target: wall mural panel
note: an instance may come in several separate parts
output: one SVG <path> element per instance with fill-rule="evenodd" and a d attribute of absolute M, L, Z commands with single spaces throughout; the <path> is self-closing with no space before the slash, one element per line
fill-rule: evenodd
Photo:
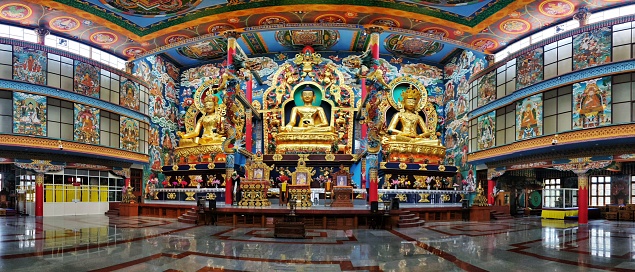
<path fill-rule="evenodd" d="M 573 129 L 590 128 L 611 124 L 612 105 L 611 100 L 611 76 L 603 77 L 573 84 L 573 97 L 572 101 L 573 105 L 573 113 L 572 115 Z"/>
<path fill-rule="evenodd" d="M 45 85 L 46 83 L 47 59 L 47 53 L 43 51 L 17 46 L 13 46 L 13 79 L 16 80 L 29 82 L 31 83 Z"/>
<path fill-rule="evenodd" d="M 92 97 L 99 98 L 100 94 L 100 69 L 92 65 L 88 64 L 75 60 L 74 63 L 75 68 L 74 75 L 74 91 L 81 94 Z"/>
<path fill-rule="evenodd" d="M 478 117 L 477 132 L 478 150 L 486 149 L 495 146 L 495 136 L 496 126 L 495 122 L 496 118 L 496 110 Z"/>
<path fill-rule="evenodd" d="M 125 116 L 121 116 L 120 123 L 120 148 L 125 150 L 137 152 L 139 147 L 139 121 L 133 119 Z"/>
<path fill-rule="evenodd" d="M 611 51 L 612 39 L 611 28 L 605 27 L 577 35 L 573 37 L 573 71 L 608 63 L 611 61 Z"/>
<path fill-rule="evenodd" d="M 516 109 L 516 131 L 517 135 L 516 140 L 523 140 L 542 135 L 543 107 L 542 92 L 541 94 L 537 94 L 517 102 Z"/>
<path fill-rule="evenodd" d="M 120 105 L 133 110 L 139 110 L 140 106 L 139 98 L 140 96 L 140 92 L 139 85 L 132 81 L 122 77 L 122 81 L 120 83 Z"/>
<path fill-rule="evenodd" d="M 148 103 L 149 101 L 148 109 L 151 122 L 148 133 L 148 150 L 150 157 L 150 170 L 160 170 L 163 165 L 170 164 L 174 161 L 173 152 L 176 143 L 176 137 L 175 132 L 182 123 L 179 117 L 185 114 L 185 112 L 180 112 L 178 104 L 181 100 L 178 92 L 179 88 L 179 82 L 178 82 L 180 71 L 176 66 L 160 57 L 153 56 L 135 61 L 135 66 L 133 70 L 134 75 L 145 80 L 150 85 Z M 187 98 L 182 103 L 187 103 Z M 145 175 L 151 174 L 146 171 Z"/>
<path fill-rule="evenodd" d="M 516 88 L 517 90 L 541 81 L 542 81 L 544 77 L 543 70 L 543 48 L 541 47 L 529 52 L 519 56 L 516 63 L 517 67 Z"/>
<path fill-rule="evenodd" d="M 46 105 L 47 98 L 43 96 L 29 94 L 17 92 L 13 92 L 13 133 L 40 136 L 47 136 L 47 103 Z"/>
<path fill-rule="evenodd" d="M 99 109 L 75 103 L 74 106 L 74 141 L 91 144 L 99 144 L 100 140 L 100 109 Z"/>
<path fill-rule="evenodd" d="M 483 76 L 480 80 L 478 85 L 477 106 L 479 107 L 485 105 L 490 102 L 496 100 L 496 72 L 495 70 Z"/>
<path fill-rule="evenodd" d="M 445 86 L 445 92 L 443 98 L 445 105 L 445 119 L 442 125 L 445 127 L 444 136 L 444 143 L 446 147 L 446 155 L 445 164 L 458 166 L 465 177 L 470 166 L 467 164 L 468 140 L 468 117 L 466 113 L 470 111 L 466 96 L 469 90 L 469 86 L 467 83 L 472 75 L 479 72 L 487 66 L 483 56 L 474 54 L 473 52 L 465 50 L 460 55 L 455 57 L 444 67 L 444 73 L 446 81 Z"/>

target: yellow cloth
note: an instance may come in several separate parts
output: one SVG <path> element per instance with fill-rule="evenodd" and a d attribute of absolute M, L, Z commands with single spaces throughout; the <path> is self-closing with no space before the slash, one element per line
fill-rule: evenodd
<path fill-rule="evenodd" d="M 287 184 L 286 182 L 285 182 L 281 184 L 281 190 L 282 192 L 286 192 Z"/>
<path fill-rule="evenodd" d="M 541 217 L 543 218 L 554 219 L 564 219 L 565 217 L 574 216 L 578 216 L 578 210 L 547 210 L 543 209 Z"/>

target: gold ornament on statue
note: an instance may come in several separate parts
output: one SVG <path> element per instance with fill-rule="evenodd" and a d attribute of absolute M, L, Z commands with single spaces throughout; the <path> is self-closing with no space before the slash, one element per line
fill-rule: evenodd
<path fill-rule="evenodd" d="M 439 145 L 439 140 L 430 140 L 431 132 L 428 130 L 427 125 L 421 116 L 415 112 L 418 108 L 421 97 L 420 91 L 414 88 L 411 84 L 406 91 L 402 92 L 403 104 L 401 111 L 394 115 L 388 127 L 388 131 L 390 134 L 388 141 L 393 142 L 402 142 L 435 145 Z M 418 129 L 421 129 L 422 133 L 418 133 Z"/>

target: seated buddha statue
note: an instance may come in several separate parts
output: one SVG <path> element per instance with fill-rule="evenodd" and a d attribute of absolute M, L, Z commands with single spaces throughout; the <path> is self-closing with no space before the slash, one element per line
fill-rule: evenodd
<path fill-rule="evenodd" d="M 281 133 L 288 132 L 312 133 L 313 132 L 334 132 L 334 128 L 329 123 L 327 119 L 323 108 L 312 105 L 315 98 L 315 95 L 313 89 L 307 86 L 302 92 L 301 98 L 305 105 L 293 107 L 291 113 L 289 122 L 285 126 L 281 128 Z"/>
<path fill-rule="evenodd" d="M 430 139 L 432 132 L 429 131 L 424 120 L 416 111 L 421 96 L 420 92 L 411 85 L 408 89 L 402 92 L 402 99 L 403 107 L 401 111 L 393 115 L 387 130 L 390 135 L 386 140 L 393 143 L 397 142 L 428 145 L 439 145 L 439 141 Z M 422 132 L 418 133 L 419 128 Z"/>
<path fill-rule="evenodd" d="M 203 116 L 199 118 L 193 131 L 186 133 L 179 131 L 176 133 L 181 139 L 179 143 L 179 147 L 201 145 L 205 145 L 218 144 L 222 143 L 225 139 L 222 134 L 221 129 L 222 116 L 215 111 L 218 104 L 218 97 L 210 94 L 205 97 L 203 104 Z M 201 129 L 203 133 L 201 134 Z"/>
<path fill-rule="evenodd" d="M 331 153 L 333 149 L 338 137 L 333 126 L 331 126 L 322 107 L 311 105 L 316 97 L 312 88 L 308 87 L 303 90 L 301 95 L 304 105 L 299 105 L 292 108 L 290 117 L 288 123 L 284 126 L 280 127 L 280 131 L 275 136 L 276 148 L 275 152 L 280 154 L 291 153 L 295 154 L 300 153 L 319 153 L 317 154 Z"/>

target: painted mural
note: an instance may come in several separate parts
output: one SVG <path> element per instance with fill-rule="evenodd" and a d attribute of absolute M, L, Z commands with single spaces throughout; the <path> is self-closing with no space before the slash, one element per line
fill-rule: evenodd
<path fill-rule="evenodd" d="M 458 166 L 460 171 L 464 173 L 463 176 L 467 176 L 467 172 L 470 166 L 467 164 L 468 142 L 468 117 L 466 113 L 470 110 L 467 96 L 469 89 L 468 81 L 472 75 L 479 72 L 485 68 L 487 64 L 483 56 L 474 54 L 473 52 L 465 50 L 459 55 L 452 58 L 448 64 L 444 67 L 445 91 L 442 100 L 444 104 L 445 119 L 442 124 L 445 128 L 443 135 L 444 144 L 446 147 L 446 155 L 445 164 Z"/>
<path fill-rule="evenodd" d="M 47 136 L 47 103 L 46 105 L 47 97 L 36 95 L 17 92 L 13 92 L 13 133 L 40 136 Z"/>
<path fill-rule="evenodd" d="M 133 119 L 125 116 L 121 116 L 120 123 L 120 148 L 125 150 L 137 152 L 139 148 L 139 121 Z"/>
<path fill-rule="evenodd" d="M 611 204 L 624 205 L 629 203 L 629 191 L 630 175 L 618 175 L 611 177 L 611 190 L 610 188 L 611 193 L 610 198 L 611 196 Z"/>
<path fill-rule="evenodd" d="M 140 95 L 139 85 L 133 81 L 123 77 L 120 83 L 120 105 L 130 109 L 139 111 L 140 103 L 139 97 Z"/>
<path fill-rule="evenodd" d="M 175 132 L 179 127 L 183 125 L 180 116 L 184 115 L 185 111 L 180 111 L 179 103 L 187 103 L 187 99 L 182 100 L 179 94 L 179 69 L 173 64 L 160 57 L 152 56 L 135 61 L 135 65 L 133 72 L 136 76 L 142 78 L 149 83 L 149 99 L 148 110 L 151 122 L 150 123 L 148 141 L 148 150 L 150 157 L 150 169 L 155 171 L 160 169 L 165 164 L 171 164 L 173 160 L 173 149 L 177 145 Z M 148 176 L 151 173 L 143 173 Z"/>
<path fill-rule="evenodd" d="M 516 128 L 517 140 L 523 140 L 542 135 L 543 107 L 542 93 L 524 99 L 518 102 L 516 106 Z"/>
<path fill-rule="evenodd" d="M 611 76 L 599 78 L 573 84 L 573 97 L 572 101 L 573 110 L 572 115 L 573 129 L 586 128 L 591 128 L 611 124 L 611 115 L 612 111 L 611 104 Z"/>
<path fill-rule="evenodd" d="M 98 98 L 100 95 L 100 69 L 92 65 L 75 60 L 74 83 L 74 91 L 81 94 L 92 97 Z"/>
<path fill-rule="evenodd" d="M 496 127 L 495 120 L 496 120 L 495 116 L 496 110 L 478 117 L 477 122 L 478 120 L 477 129 L 477 136 L 478 150 L 486 149 L 495 146 L 495 137 Z"/>
<path fill-rule="evenodd" d="M 43 51 L 17 46 L 13 46 L 13 79 L 16 80 L 29 82 L 31 83 L 45 85 L 46 83 L 47 59 L 47 53 Z"/>
<path fill-rule="evenodd" d="M 478 84 L 477 107 L 483 106 L 490 102 L 495 100 L 497 95 L 496 90 L 496 71 L 491 71 L 493 72 L 488 73 L 481 78 Z"/>
<path fill-rule="evenodd" d="M 577 35 L 573 37 L 573 70 L 578 70 L 611 62 L 611 53 L 612 37 L 611 28 L 605 27 Z"/>
<path fill-rule="evenodd" d="M 542 81 L 544 77 L 543 68 L 543 48 L 541 47 L 534 50 L 519 56 L 516 63 L 517 70 L 516 85 L 517 90 L 541 81 Z"/>
<path fill-rule="evenodd" d="M 99 109 L 75 103 L 74 106 L 74 141 L 91 144 L 100 144 L 100 111 Z"/>

